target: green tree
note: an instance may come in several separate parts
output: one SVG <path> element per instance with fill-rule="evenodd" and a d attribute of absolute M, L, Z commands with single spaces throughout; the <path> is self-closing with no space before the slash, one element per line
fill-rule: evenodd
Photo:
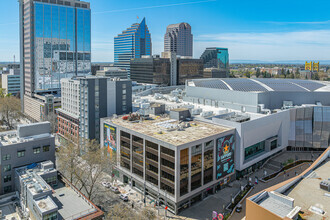
<path fill-rule="evenodd" d="M 256 76 L 258 79 L 261 73 L 259 68 L 257 68 L 256 72 Z"/>
<path fill-rule="evenodd" d="M 14 122 L 17 122 L 22 116 L 21 109 L 20 100 L 15 97 L 11 96 L 3 96 L 5 97 L 0 97 L 0 112 L 2 116 L 2 120 L 4 124 L 6 124 L 9 129 L 13 129 L 14 128 L 13 126 Z"/>

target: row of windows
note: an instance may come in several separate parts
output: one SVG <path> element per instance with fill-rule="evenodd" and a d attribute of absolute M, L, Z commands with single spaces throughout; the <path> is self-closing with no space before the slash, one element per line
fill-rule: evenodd
<path fill-rule="evenodd" d="M 27 150 L 19 150 L 21 151 L 17 151 L 17 157 L 20 158 L 25 156 L 25 151 Z M 35 147 L 37 148 L 33 148 L 33 153 L 35 154 L 39 154 L 41 151 L 41 147 Z M 7 155 L 3 155 L 3 161 L 6 161 L 11 159 L 11 155 L 9 154 L 5 154 Z M 45 145 L 47 146 L 43 146 L 43 152 L 48 152 L 50 149 L 50 145 Z"/>

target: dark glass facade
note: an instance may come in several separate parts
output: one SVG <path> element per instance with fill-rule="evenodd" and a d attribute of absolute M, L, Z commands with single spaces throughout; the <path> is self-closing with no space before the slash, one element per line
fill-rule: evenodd
<path fill-rule="evenodd" d="M 162 58 L 134 58 L 136 59 L 131 59 L 130 64 L 130 70 L 131 80 L 136 81 L 140 83 L 148 83 L 162 85 L 168 85 L 170 84 L 170 80 L 171 66 L 170 59 Z"/>
<path fill-rule="evenodd" d="M 187 79 L 199 79 L 203 78 L 203 61 L 200 59 L 178 59 L 177 64 L 177 79 L 178 85 L 184 85 Z"/>
<path fill-rule="evenodd" d="M 40 92 L 50 90 L 60 90 L 60 80 L 63 78 L 69 78 L 75 75 L 81 76 L 91 73 L 91 14 L 90 9 L 82 8 L 68 7 L 68 6 L 35 2 L 34 5 L 34 56 L 34 92 Z"/>
<path fill-rule="evenodd" d="M 202 182 L 201 183 L 202 179 L 202 146 L 201 144 L 199 145 L 193 146 L 191 149 L 191 191 L 195 190 L 196 189 L 201 186 Z"/>
<path fill-rule="evenodd" d="M 246 160 L 265 151 L 265 141 L 261 141 L 263 142 L 260 142 L 249 147 L 245 148 L 245 160 Z"/>
<path fill-rule="evenodd" d="M 182 196 L 188 193 L 188 189 L 189 173 L 189 149 L 187 148 L 180 151 L 180 196 Z"/>
<path fill-rule="evenodd" d="M 214 141 L 210 141 L 205 144 L 204 153 L 204 184 L 206 184 L 212 181 L 213 179 L 213 171 L 214 153 Z"/>
<path fill-rule="evenodd" d="M 330 106 L 315 106 L 317 107 L 298 108 L 296 109 L 295 120 L 295 147 L 316 148 L 327 148 L 330 144 Z"/>

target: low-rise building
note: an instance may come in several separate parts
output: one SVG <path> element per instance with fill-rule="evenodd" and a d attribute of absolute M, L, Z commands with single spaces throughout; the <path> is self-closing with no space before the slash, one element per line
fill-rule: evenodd
<path fill-rule="evenodd" d="M 107 77 L 124 79 L 128 79 L 128 73 L 126 69 L 124 69 L 117 67 L 104 67 L 103 70 L 97 70 L 96 72 L 96 76 Z"/>
<path fill-rule="evenodd" d="M 246 215 L 244 219 L 249 220 L 262 220 L 266 219 L 268 220 L 313 219 L 330 219 L 329 192 L 328 184 L 329 186 L 330 158 L 330 146 L 310 167 L 299 175 L 293 178 L 266 189 L 250 197 L 246 201 Z"/>
<path fill-rule="evenodd" d="M 17 95 L 20 91 L 20 70 L 18 69 L 10 69 L 8 74 L 2 74 L 2 88 L 5 89 L 4 93 L 6 94 Z"/>
<path fill-rule="evenodd" d="M 18 125 L 17 131 L 12 131 L 0 133 L 0 150 L 1 160 L 0 165 L 1 169 L 0 194 L 3 194 L 18 190 L 15 184 L 15 169 L 19 167 L 48 160 L 55 162 L 55 140 L 54 136 L 50 132 L 50 122 L 43 122 L 41 123 L 30 124 L 24 125 Z"/>
<path fill-rule="evenodd" d="M 230 181 L 235 173 L 234 160 L 235 139 L 234 129 L 200 121 L 185 121 L 189 115 L 187 113 L 187 109 L 175 109 L 172 115 L 178 119 L 170 118 L 164 115 L 160 116 L 150 115 L 147 117 L 143 117 L 137 114 L 121 117 L 106 118 L 101 120 L 101 146 L 108 149 L 109 153 L 116 151 L 117 160 L 121 181 L 132 184 L 131 186 L 136 187 L 168 206 L 170 210 L 176 213 L 183 209 L 188 207 L 210 194 L 214 193 L 216 189 L 222 188 L 224 184 Z M 154 107 L 160 107 L 158 104 Z"/>

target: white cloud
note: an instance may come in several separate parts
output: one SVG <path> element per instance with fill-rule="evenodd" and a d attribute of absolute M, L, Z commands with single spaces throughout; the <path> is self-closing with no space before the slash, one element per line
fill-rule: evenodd
<path fill-rule="evenodd" d="M 312 60 L 330 60 L 330 30 L 316 30 L 314 31 L 280 32 L 274 33 L 229 33 L 205 35 L 197 36 L 194 41 L 194 53 L 195 57 L 199 57 L 205 49 L 207 47 L 225 47 L 229 48 L 230 58 L 232 59 L 247 60 L 262 60 L 266 61 L 287 60 Z"/>

